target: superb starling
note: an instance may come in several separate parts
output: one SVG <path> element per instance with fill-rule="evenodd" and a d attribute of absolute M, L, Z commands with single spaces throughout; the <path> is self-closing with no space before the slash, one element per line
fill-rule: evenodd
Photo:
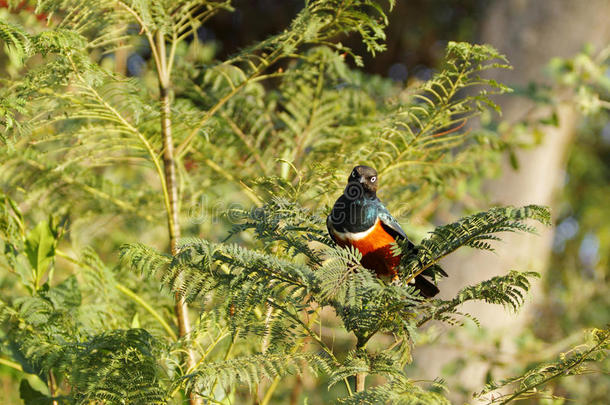
<path fill-rule="evenodd" d="M 393 255 L 392 246 L 397 240 L 407 240 L 407 249 L 415 249 L 414 245 L 409 241 L 404 231 L 396 220 L 378 198 L 376 194 L 378 187 L 378 178 L 376 170 L 367 166 L 360 165 L 355 167 L 350 174 L 344 193 L 339 197 L 326 221 L 328 230 L 331 237 L 339 246 L 344 247 L 350 245 L 358 249 L 362 255 L 361 263 L 363 267 L 374 271 L 377 275 L 390 277 L 393 281 L 398 279 L 397 268 L 400 262 L 400 255 Z M 435 285 L 420 274 L 414 280 L 416 288 L 426 297 L 432 297 L 440 291 Z"/>

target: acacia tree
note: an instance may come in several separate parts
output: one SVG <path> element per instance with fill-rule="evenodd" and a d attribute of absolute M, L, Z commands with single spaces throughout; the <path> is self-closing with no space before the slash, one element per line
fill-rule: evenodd
<path fill-rule="evenodd" d="M 190 402 L 232 403 L 252 399 L 266 405 L 277 394 L 280 381 L 291 381 L 293 395 L 300 385 L 291 374 L 316 375 L 346 404 L 367 401 L 448 403 L 440 393 L 423 389 L 405 375 L 414 332 L 432 319 L 455 322 L 462 301 L 481 300 L 517 309 L 534 274 L 513 272 L 464 289 L 454 299 L 424 301 L 406 281 L 423 272 L 435 278 L 443 274 L 437 262 L 463 245 L 490 251 L 497 232 L 534 230 L 523 222 L 529 218 L 548 224 L 549 213 L 542 207 L 498 208 L 438 227 L 413 250 L 403 253 L 400 274 L 404 285 L 387 285 L 359 266 L 358 252 L 336 248 L 325 234 L 323 217 L 353 162 L 366 162 L 378 168 L 392 209 L 409 200 L 413 216 L 428 212 L 441 198 L 460 198 L 456 190 L 479 172 L 502 141 L 487 131 L 466 132 L 461 124 L 493 105 L 488 94 L 507 90 L 495 81 L 481 78 L 481 71 L 504 66 L 503 57 L 490 47 L 450 42 L 443 69 L 429 81 L 403 90 L 348 68 L 346 57 L 358 64 L 361 59 L 337 40 L 346 34 L 358 33 L 371 53 L 382 51 L 386 16 L 377 1 L 309 1 L 284 32 L 262 41 L 224 61 L 205 59 L 211 45 L 198 42 L 197 29 L 216 13 L 232 11 L 230 1 L 53 1 L 39 1 L 37 11 L 48 15 L 49 26 L 30 33 L 16 23 L 0 20 L 0 33 L 14 61 L 24 60 L 21 73 L 3 83 L 1 100 L 3 133 L 1 226 L 3 250 L 2 364 L 37 378 L 22 378 L 19 395 L 27 403 L 168 403 L 186 395 Z M 189 205 L 202 200 L 205 209 L 228 196 L 259 208 L 228 210 L 236 244 L 219 243 L 218 222 L 188 221 Z M 105 67 L 106 56 L 124 47 L 143 47 L 150 52 L 149 69 L 139 77 L 127 78 Z M 333 308 L 344 330 L 357 338 L 350 350 L 335 348 L 321 327 L 325 308 Z M 386 383 L 356 394 L 349 379 L 353 376 L 381 375 Z M 466 87 L 478 90 L 469 97 L 458 96 Z M 206 235 L 205 239 L 179 238 L 199 233 Z M 117 246 L 121 244 L 121 261 L 117 263 Z M 191 329 L 189 317 L 197 317 Z"/>

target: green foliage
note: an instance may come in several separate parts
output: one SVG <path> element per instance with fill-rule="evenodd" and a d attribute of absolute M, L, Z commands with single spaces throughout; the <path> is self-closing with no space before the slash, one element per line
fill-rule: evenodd
<path fill-rule="evenodd" d="M 298 46 L 305 44 L 314 44 L 323 43 L 343 52 L 349 53 L 354 57 L 356 64 L 362 65 L 361 57 L 352 53 L 348 48 L 339 43 L 334 43 L 328 40 L 338 36 L 358 32 L 366 46 L 367 50 L 373 54 L 385 50 L 383 42 L 385 38 L 384 30 L 388 21 L 386 14 L 379 2 L 370 0 L 349 0 L 345 1 L 333 0 L 308 0 L 303 9 L 294 19 L 289 29 L 258 44 L 246 50 L 245 54 L 238 55 L 234 60 L 249 64 L 251 69 L 258 60 L 253 55 L 259 52 L 267 52 L 275 60 L 287 55 L 293 55 Z M 394 6 L 395 0 L 389 0 L 390 7 Z"/>
<path fill-rule="evenodd" d="M 475 395 L 481 397 L 506 386 L 515 386 L 515 392 L 492 397 L 488 404 L 507 404 L 513 401 L 530 398 L 544 397 L 548 395 L 543 389 L 546 384 L 553 380 L 567 376 L 573 376 L 592 373 L 605 372 L 596 367 L 601 361 L 608 357 L 610 350 L 610 329 L 595 329 L 589 332 L 588 342 L 573 348 L 566 353 L 562 353 L 558 359 L 550 363 L 544 363 L 533 368 L 522 375 L 499 382 L 493 382 L 487 385 L 484 390 Z"/>
<path fill-rule="evenodd" d="M 288 374 L 302 373 L 301 367 L 309 365 L 313 365 L 327 372 L 329 368 L 324 359 L 314 354 L 306 353 L 300 353 L 289 355 L 283 353 L 281 354 L 251 355 L 220 362 L 203 364 L 188 376 L 187 389 L 202 393 L 211 392 L 216 384 L 221 384 L 228 388 L 236 384 L 246 384 L 250 390 L 265 378 L 272 379 L 276 377 L 282 377 Z"/>
<path fill-rule="evenodd" d="M 57 228 L 49 221 L 40 222 L 26 237 L 24 249 L 30 265 L 34 273 L 32 278 L 34 290 L 37 290 L 44 275 L 52 264 L 55 254 L 55 250 L 58 234 Z"/>
<path fill-rule="evenodd" d="M 502 305 L 508 309 L 516 312 L 523 304 L 530 287 L 530 279 L 540 277 L 536 272 L 523 272 L 511 271 L 507 274 L 502 276 L 497 276 L 473 286 L 466 287 L 459 291 L 456 297 L 450 300 L 431 300 L 423 305 L 420 312 L 422 317 L 418 322 L 418 327 L 429 321 L 434 319 L 456 324 L 456 315 L 462 315 L 454 311 L 458 306 L 465 302 L 473 300 L 484 300 L 486 303 Z"/>
<path fill-rule="evenodd" d="M 466 143 L 465 134 L 457 132 L 454 127 L 459 127 L 488 107 L 499 109 L 490 99 L 491 95 L 508 91 L 507 87 L 492 80 L 481 77 L 481 73 L 492 68 L 508 68 L 509 65 L 497 62 L 506 62 L 505 57 L 489 46 L 473 45 L 462 43 L 448 42 L 443 69 L 430 80 L 424 83 L 414 91 L 406 94 L 407 107 L 398 103 L 387 126 L 378 136 L 378 140 L 370 151 L 368 157 L 384 176 L 399 175 L 399 170 L 410 164 L 415 156 L 425 153 L 441 158 L 448 150 L 458 150 Z M 478 88 L 478 95 L 471 97 L 457 97 L 458 92 L 471 88 Z M 439 179 L 443 175 L 451 175 L 451 170 L 436 173 Z"/>
<path fill-rule="evenodd" d="M 400 378 L 383 385 L 361 392 L 341 401 L 342 404 L 389 404 L 412 405 L 422 405 L 426 404 L 437 405 L 448 405 L 451 403 L 441 394 L 424 390 L 412 382 L 404 378 Z"/>
<path fill-rule="evenodd" d="M 31 296 L 23 296 L 0 302 L 0 319 L 3 325 L 3 340 L 5 347 L 21 365 L 24 371 L 38 375 L 45 381 L 51 370 L 66 376 L 72 388 L 71 394 L 65 399 L 77 403 L 88 403 L 92 400 L 104 400 L 114 403 L 125 397 L 131 402 L 166 403 L 166 394 L 159 384 L 161 373 L 157 360 L 158 343 L 147 331 L 140 329 L 125 330 L 117 329 L 97 334 L 86 327 L 88 318 L 101 314 L 83 313 L 81 290 L 75 277 L 71 276 L 53 287 L 46 283 Z M 22 397 L 31 399 L 34 394 L 26 383 L 22 383 Z"/>
<path fill-rule="evenodd" d="M 70 383 L 76 392 L 70 396 L 78 403 L 88 403 L 93 400 L 109 403 L 139 403 L 162 404 L 167 403 L 167 392 L 161 384 L 163 377 L 163 371 L 158 363 L 158 344 L 149 333 L 142 329 L 120 330 L 120 329 L 92 337 L 70 354 L 74 361 L 72 368 L 68 375 Z"/>
<path fill-rule="evenodd" d="M 53 398 L 49 397 L 33 388 L 27 380 L 23 379 L 20 384 L 19 390 L 20 394 L 20 397 L 25 405 L 38 405 L 36 404 L 45 405 L 52 405 L 53 401 Z"/>
<path fill-rule="evenodd" d="M 544 298 L 539 307 L 543 319 L 532 326 L 536 340 L 532 346 L 523 348 L 535 353 L 537 346 L 553 342 L 562 343 L 553 355 L 560 351 L 565 351 L 579 340 L 583 329 L 599 328 L 610 323 L 610 298 L 607 287 L 610 274 L 610 220 L 606 210 L 610 179 L 609 153 L 610 145 L 607 140 L 608 123 L 610 118 L 610 82 L 605 74 L 610 66 L 610 50 L 588 47 L 570 59 L 553 59 L 548 68 L 563 95 L 567 92 L 570 100 L 583 116 L 575 141 L 567 156 L 566 181 L 561 193 L 559 207 L 555 215 L 557 225 L 549 268 L 554 270 L 549 271 L 544 283 Z M 610 393 L 607 375 L 600 373 L 587 373 L 576 378 L 554 379 L 546 385 L 546 391 L 559 392 L 567 398 L 576 398 L 583 403 L 604 404 Z M 610 364 L 607 357 L 598 367 L 607 370 Z M 540 357 L 535 363 L 546 361 Z"/>
<path fill-rule="evenodd" d="M 236 230 L 253 229 L 263 249 L 250 249 L 235 245 L 213 243 L 198 239 L 189 239 L 183 242 L 179 253 L 172 259 L 141 245 L 127 245 L 122 248 L 123 261 L 149 276 L 157 275 L 170 290 L 191 301 L 198 299 L 224 308 L 234 333 L 268 336 L 271 326 L 268 319 L 255 316 L 261 305 L 273 313 L 274 327 L 281 324 L 285 328 L 281 336 L 277 335 L 269 351 L 282 353 L 305 336 L 311 337 L 337 363 L 336 355 L 300 317 L 299 312 L 330 305 L 342 320 L 346 329 L 354 333 L 358 340 L 358 351 L 351 353 L 334 371 L 329 383 L 333 384 L 359 372 L 389 376 L 402 376 L 401 368 L 405 361 L 402 349 L 368 353 L 363 348 L 374 335 L 381 332 L 391 332 L 397 341 L 410 341 L 411 335 L 418 326 L 431 319 L 451 320 L 456 314 L 458 306 L 469 299 L 504 305 L 515 310 L 520 306 L 530 286 L 528 278 L 535 274 L 513 272 L 465 289 L 454 300 L 423 302 L 412 287 L 385 284 L 359 265 L 360 256 L 357 251 L 333 247 L 331 241 L 319 237 L 323 220 L 293 203 L 278 198 L 252 212 Z M 521 221 L 527 218 L 548 219 L 548 210 L 531 206 L 520 209 L 495 209 L 460 220 L 462 235 L 455 232 L 456 224 L 439 227 L 416 249 L 422 253 L 425 249 L 450 252 L 461 246 L 481 246 L 470 242 L 476 237 L 498 240 L 496 233 L 507 231 L 533 231 Z M 242 371 L 227 371 L 221 379 L 229 384 L 236 378 L 251 385 L 265 375 L 271 378 L 287 372 L 281 368 L 269 376 L 269 366 L 258 367 L 251 361 L 263 361 L 267 356 L 241 359 L 249 364 L 239 362 L 206 366 L 204 374 L 225 366 L 229 370 L 238 367 Z M 194 385 L 199 387 L 199 379 L 208 382 L 197 390 L 209 391 L 214 378 L 196 374 Z M 418 274 L 429 267 L 428 261 L 420 261 L 413 274 Z M 314 250 L 308 247 L 312 240 L 327 245 Z M 306 358 L 299 361 L 319 361 L 318 357 Z"/>
<path fill-rule="evenodd" d="M 8 49 L 8 51 L 15 54 L 18 58 L 22 58 L 31 53 L 32 44 L 29 35 L 25 32 L 23 28 L 6 21 L 0 21 L 0 38 Z"/>
<path fill-rule="evenodd" d="M 360 252 L 336 247 L 325 233 L 324 216 L 345 181 L 339 177 L 356 162 L 377 165 L 393 212 L 400 202 L 412 204 L 412 216 L 429 217 L 428 205 L 457 198 L 472 186 L 471 178 L 488 169 L 498 150 L 494 135 L 462 126 L 492 104 L 489 96 L 508 89 L 480 74 L 491 68 L 506 68 L 504 57 L 490 47 L 450 42 L 445 64 L 430 81 L 402 88 L 350 68 L 346 56 L 361 64 L 361 58 L 337 40 L 356 33 L 372 55 L 384 49 L 385 5 L 371 0 L 309 0 L 286 29 L 222 61 L 212 60 L 196 30 L 216 14 L 234 11 L 230 1 L 156 1 L 40 0 L 36 10 L 48 15 L 48 25 L 23 28 L 18 23 L 0 20 L 0 36 L 21 71 L 0 86 L 1 163 L 0 236 L 1 256 L 0 349 L 2 364 L 12 365 L 22 382 L 19 390 L 25 403 L 59 400 L 65 403 L 179 403 L 184 395 L 200 396 L 212 402 L 240 403 L 264 391 L 267 404 L 281 380 L 317 377 L 319 386 L 329 386 L 325 402 L 340 398 L 347 403 L 447 403 L 437 386 L 428 391 L 406 377 L 404 371 L 418 327 L 433 319 L 454 323 L 461 303 L 478 299 L 515 310 L 522 304 L 533 274 L 513 272 L 462 290 L 453 300 L 424 300 L 407 281 L 421 272 L 436 278 L 446 274 L 436 262 L 462 246 L 490 250 L 502 231 L 533 231 L 525 219 L 548 223 L 548 211 L 543 207 L 495 208 L 437 228 L 412 251 L 405 251 L 400 271 L 402 283 L 388 284 L 360 266 Z M 141 46 L 151 53 L 140 76 L 126 78 L 118 64 L 122 51 L 138 52 Z M 191 304 L 190 315 L 199 315 L 190 333 L 185 333 L 173 308 L 177 297 Z M 353 395 L 349 378 L 363 373 L 383 379 L 383 384 Z M 165 222 L 191 236 L 174 245 L 175 231 L 161 232 Z M 168 238 L 174 255 L 166 254 Z M 335 345 L 335 337 L 349 341 Z"/>
<path fill-rule="evenodd" d="M 403 255 L 401 260 L 405 271 L 402 277 L 409 281 L 419 274 L 427 271 L 436 277 L 442 276 L 443 272 L 437 264 L 439 260 L 460 247 L 465 246 L 483 250 L 494 251 L 489 241 L 499 241 L 499 237 L 494 234 L 501 232 L 514 232 L 518 231 L 534 233 L 536 229 L 522 222 L 527 219 L 533 219 L 545 225 L 550 225 L 550 214 L 548 208 L 532 205 L 519 208 L 509 207 L 500 207 L 465 217 L 454 223 L 436 228 L 430 237 L 423 240 L 420 246 L 411 254 Z"/>

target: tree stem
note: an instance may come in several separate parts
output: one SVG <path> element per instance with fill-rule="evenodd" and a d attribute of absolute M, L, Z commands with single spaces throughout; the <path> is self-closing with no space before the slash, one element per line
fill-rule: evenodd
<path fill-rule="evenodd" d="M 355 384 L 355 391 L 360 392 L 365 390 L 365 386 L 366 372 L 365 371 L 356 373 L 355 378 L 356 379 Z M 356 347 L 357 351 L 362 353 L 366 356 L 365 350 L 365 346 L 369 339 L 358 335 Z"/>
<path fill-rule="evenodd" d="M 55 398 L 56 394 L 56 381 L 53 373 L 52 370 L 49 370 L 48 375 L 48 385 L 50 394 L 52 398 Z M 52 401 L 52 405 L 58 405 L 58 401 L 54 399 Z"/>
<path fill-rule="evenodd" d="M 360 392 L 365 390 L 365 383 L 366 373 L 362 372 L 356 374 L 356 392 Z"/>
<path fill-rule="evenodd" d="M 161 124 L 163 147 L 164 174 L 168 197 L 168 220 L 169 242 L 172 255 L 178 254 L 177 242 L 180 237 L 178 188 L 176 178 L 175 156 L 171 124 L 171 104 L 169 84 L 170 80 L 170 73 L 167 69 L 164 33 L 158 32 L 157 37 L 158 52 L 160 63 L 157 67 L 159 80 Z M 186 336 L 191 329 L 187 306 L 184 300 L 176 292 L 175 297 L 175 311 L 178 323 L 180 337 Z M 187 370 L 191 370 L 196 366 L 195 353 L 191 346 L 186 349 L 186 364 Z M 202 401 L 192 392 L 189 396 L 189 405 L 199 405 Z"/>

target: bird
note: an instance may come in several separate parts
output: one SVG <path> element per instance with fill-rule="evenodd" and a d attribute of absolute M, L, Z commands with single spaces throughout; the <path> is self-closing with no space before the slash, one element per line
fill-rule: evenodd
<path fill-rule="evenodd" d="M 361 264 L 364 268 L 374 271 L 378 277 L 389 277 L 393 282 L 398 281 L 398 273 L 397 269 L 400 262 L 400 255 L 395 255 L 392 248 L 393 244 L 398 240 L 406 240 L 408 249 L 415 249 L 414 244 L 410 241 L 398 222 L 390 213 L 377 196 L 378 185 L 379 181 L 377 172 L 373 167 L 358 165 L 351 171 L 344 192 L 337 200 L 327 218 L 326 223 L 330 237 L 340 247 L 352 246 L 359 250 L 362 255 Z M 425 298 L 429 298 L 438 294 L 439 290 L 436 285 L 420 274 L 415 277 L 414 282 L 415 286 Z"/>

